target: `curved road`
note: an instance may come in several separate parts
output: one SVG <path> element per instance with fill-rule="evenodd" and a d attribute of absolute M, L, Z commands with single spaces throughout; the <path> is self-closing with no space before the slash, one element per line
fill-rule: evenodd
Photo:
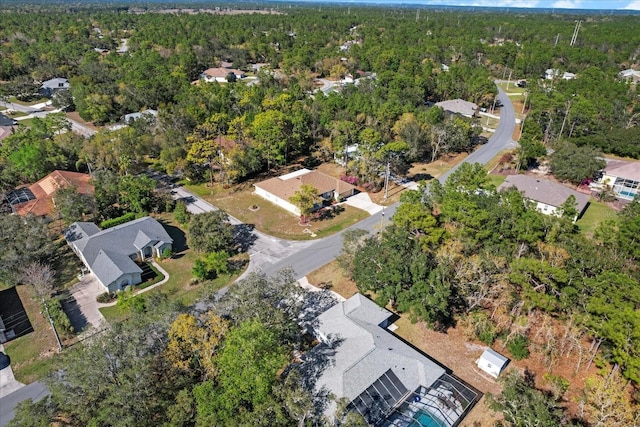
<path fill-rule="evenodd" d="M 343 232 L 321 239 L 306 247 L 275 263 L 263 265 L 260 270 L 270 276 L 284 267 L 290 267 L 294 270 L 296 278 L 300 278 L 323 266 L 337 257 L 342 249 L 342 238 Z M 454 172 L 461 164 L 466 162 L 486 164 L 501 151 L 515 146 L 512 136 L 515 129 L 515 114 L 512 103 L 507 94 L 502 89 L 498 88 L 498 99 L 501 103 L 499 126 L 487 143 L 472 153 L 463 161 L 438 178 L 439 181 L 444 183 L 450 174 Z M 386 208 L 383 212 L 377 213 L 351 227 L 364 229 L 370 232 L 379 231 L 392 216 L 399 204 L 397 203 Z"/>

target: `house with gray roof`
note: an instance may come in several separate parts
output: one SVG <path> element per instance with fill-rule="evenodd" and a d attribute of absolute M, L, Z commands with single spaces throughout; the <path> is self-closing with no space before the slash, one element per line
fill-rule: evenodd
<path fill-rule="evenodd" d="M 533 176 L 523 175 L 512 175 L 507 177 L 503 183 L 498 187 L 498 191 L 509 188 L 514 187 L 522 193 L 523 197 L 532 202 L 534 206 L 538 211 L 547 215 L 561 216 L 563 214 L 562 210 L 562 206 L 570 196 L 574 196 L 576 201 L 576 208 L 577 214 L 573 219 L 574 223 L 585 212 L 590 200 L 590 196 L 571 189 L 561 184 Z"/>
<path fill-rule="evenodd" d="M 368 423 L 375 425 L 426 425 L 410 423 L 429 419 L 441 426 L 452 426 L 457 424 L 479 397 L 479 393 L 448 374 L 447 369 L 400 339 L 387 329 L 391 313 L 359 293 L 346 300 L 333 306 L 317 317 L 314 323 L 315 333 L 320 342 L 310 353 L 308 360 L 312 360 L 323 368 L 315 370 L 315 388 L 318 393 L 331 395 L 335 399 L 345 399 L 349 403 L 347 408 L 362 415 Z M 325 415 L 331 420 L 337 406 L 334 401 L 325 408 Z"/>
<path fill-rule="evenodd" d="M 459 114 L 463 116 L 471 118 L 475 115 L 478 110 L 478 105 L 472 102 L 467 101 L 460 99 L 455 99 L 451 100 L 447 100 L 435 103 L 435 105 L 443 109 L 446 113 L 453 114 Z"/>
<path fill-rule="evenodd" d="M 44 96 L 48 97 L 52 97 L 57 91 L 62 90 L 70 90 L 70 85 L 69 80 L 65 78 L 53 78 L 42 83 L 41 87 L 39 92 Z"/>
<path fill-rule="evenodd" d="M 110 293 L 121 290 L 128 286 L 140 283 L 142 270 L 136 262 L 141 262 L 150 257 L 160 257 L 166 248 L 171 248 L 173 241 L 161 224 L 154 219 L 148 216 L 119 225 L 112 228 L 101 230 L 93 223 L 87 222 L 76 222 L 63 232 L 67 242 L 89 270 Z"/>

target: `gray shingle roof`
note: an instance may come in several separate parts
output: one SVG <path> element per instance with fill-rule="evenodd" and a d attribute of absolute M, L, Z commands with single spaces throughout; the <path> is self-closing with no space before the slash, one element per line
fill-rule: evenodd
<path fill-rule="evenodd" d="M 163 243 L 173 243 L 171 238 L 161 224 L 151 217 L 145 217 L 101 231 L 94 223 L 82 222 L 75 222 L 64 232 L 68 242 L 74 246 L 83 256 L 87 264 L 97 277 L 105 286 L 114 281 L 109 279 L 119 270 L 123 273 L 140 271 L 134 269 L 135 264 L 130 257 L 137 254 L 144 247 L 149 245 L 157 247 Z M 107 257 L 111 263 L 105 261 Z"/>
<path fill-rule="evenodd" d="M 92 266 L 93 273 L 100 279 L 102 283 L 107 284 L 114 282 L 124 274 L 131 273 L 142 273 L 142 271 L 131 258 L 123 254 L 111 252 L 107 252 L 100 250 Z"/>
<path fill-rule="evenodd" d="M 503 368 L 509 359 L 493 350 L 489 348 L 482 353 L 481 358 L 485 360 L 491 364 L 500 368 Z"/>
<path fill-rule="evenodd" d="M 330 365 L 322 373 L 316 384 L 317 389 L 325 388 L 337 397 L 345 397 L 351 401 L 390 369 L 405 386 L 408 390 L 415 390 L 421 385 L 430 387 L 446 370 L 424 355 L 403 342 L 379 325 L 392 314 L 360 294 L 356 294 L 345 302 L 336 305 L 317 317 L 317 332 L 324 341 L 335 339 L 335 355 Z"/>
<path fill-rule="evenodd" d="M 554 182 L 531 176 L 523 175 L 511 175 L 498 187 L 498 191 L 512 187 L 516 188 L 522 193 L 525 198 L 550 205 L 550 206 L 559 207 L 572 195 L 576 198 L 578 212 L 582 212 L 590 200 L 590 196 L 580 193 L 565 186 Z"/>

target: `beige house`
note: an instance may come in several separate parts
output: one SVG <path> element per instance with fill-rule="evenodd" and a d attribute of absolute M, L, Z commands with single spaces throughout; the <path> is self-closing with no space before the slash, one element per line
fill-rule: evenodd
<path fill-rule="evenodd" d="M 353 185 L 315 170 L 309 170 L 304 168 L 297 171 L 278 177 L 269 179 L 261 182 L 254 185 L 256 194 L 271 202 L 296 215 L 300 215 L 300 209 L 288 200 L 300 189 L 302 185 L 310 185 L 317 189 L 320 197 L 327 201 L 336 200 L 349 197 L 355 193 L 356 189 Z M 319 209 L 322 205 L 316 205 L 315 209 Z"/>
<path fill-rule="evenodd" d="M 475 115 L 478 110 L 478 105 L 472 102 L 467 101 L 460 99 L 456 99 L 452 100 L 448 100 L 436 103 L 435 106 L 442 108 L 446 112 L 450 114 L 459 114 L 463 116 L 471 118 Z"/>
<path fill-rule="evenodd" d="M 614 160 L 608 162 L 603 175 L 598 184 L 609 186 L 619 199 L 632 200 L 640 194 L 640 162 L 630 162 Z"/>

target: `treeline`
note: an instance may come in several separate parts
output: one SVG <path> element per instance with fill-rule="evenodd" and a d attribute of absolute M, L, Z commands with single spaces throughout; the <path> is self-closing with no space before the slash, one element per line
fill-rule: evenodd
<path fill-rule="evenodd" d="M 499 339 L 516 359 L 526 358 L 532 350 L 542 355 L 549 371 L 567 354 L 577 354 L 576 373 L 595 362 L 603 366 L 610 364 L 637 387 L 640 382 L 640 273 L 638 266 L 640 251 L 636 235 L 640 227 L 640 202 L 635 201 L 623 209 L 616 222 L 606 221 L 598 228 L 593 240 L 584 237 L 572 222 L 575 209 L 570 199 L 562 206 L 566 216 L 559 218 L 541 214 L 527 204 L 518 190 L 510 189 L 498 193 L 481 165 L 464 163 L 443 185 L 434 180 L 428 190 L 406 192 L 390 226 L 378 235 L 370 236 L 358 230 L 347 232 L 340 264 L 356 283 L 361 292 L 372 293 L 381 305 L 391 304 L 397 310 L 438 329 L 445 329 L 458 322 L 464 325 L 469 335 L 490 345 Z"/>

